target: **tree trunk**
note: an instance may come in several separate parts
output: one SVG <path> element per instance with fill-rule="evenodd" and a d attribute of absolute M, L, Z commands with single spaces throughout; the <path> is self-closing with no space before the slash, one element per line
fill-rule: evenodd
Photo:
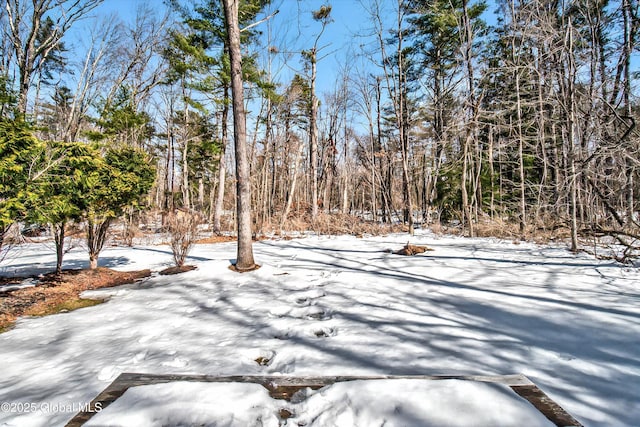
<path fill-rule="evenodd" d="M 522 240 L 525 238 L 526 228 L 526 205 L 524 159 L 524 144 L 523 125 L 520 85 L 520 72 L 518 68 L 516 68 L 515 78 L 516 90 L 516 105 L 518 137 L 518 154 L 519 160 L 518 164 L 519 180 L 520 205 L 519 209 L 520 213 L 519 229 Z M 513 53 L 515 57 L 515 51 Z"/>
<path fill-rule="evenodd" d="M 185 137 L 182 155 L 182 184 L 183 206 L 186 209 L 191 209 L 191 205 L 190 188 L 189 182 L 188 149 L 188 142 Z"/>
<path fill-rule="evenodd" d="M 226 168 L 224 164 L 224 150 L 221 154 L 218 175 L 218 184 L 215 205 L 213 219 L 213 230 L 215 234 L 220 234 L 221 230 L 221 219 L 223 211 L 225 187 L 226 173 Z"/>
<path fill-rule="evenodd" d="M 304 150 L 304 146 L 300 140 L 298 151 L 296 156 L 294 160 L 294 166 L 293 175 L 291 178 L 290 186 L 286 203 L 281 219 L 280 224 L 280 231 L 282 232 L 284 224 L 287 218 L 289 213 L 292 206 L 293 199 L 296 188 L 298 175 L 298 169 L 301 158 Z"/>
<path fill-rule="evenodd" d="M 87 242 L 90 264 L 90 269 L 94 269 L 97 268 L 99 255 L 104 246 L 107 236 L 107 232 L 110 226 L 112 220 L 108 218 L 98 223 L 90 219 L 87 220 Z"/>
<path fill-rule="evenodd" d="M 172 129 L 173 123 L 167 118 L 167 142 L 166 159 L 164 187 L 163 210 L 163 219 L 162 224 L 165 225 L 165 214 L 171 210 L 172 210 L 172 204 L 170 201 L 170 196 L 172 199 L 172 187 L 173 165 L 172 157 L 174 153 L 173 146 L 173 134 Z"/>
<path fill-rule="evenodd" d="M 468 174 L 468 165 L 469 149 L 471 134 L 468 132 L 463 144 L 463 160 L 461 182 L 461 192 L 463 216 L 463 225 L 465 221 L 469 231 L 469 237 L 474 237 L 475 233 L 473 221 L 469 204 L 469 197 L 467 188 Z"/>
<path fill-rule="evenodd" d="M 408 224 L 409 234 L 414 236 L 413 208 L 412 197 L 410 189 L 409 164 L 409 116 L 407 100 L 407 77 L 404 65 L 404 59 L 402 19 L 401 7 L 399 3 L 398 8 L 397 34 L 398 36 L 397 55 L 398 67 L 398 74 L 397 91 L 396 95 L 398 99 L 394 100 L 396 112 L 396 116 L 402 153 L 403 191 L 403 201 L 404 221 Z"/>
<path fill-rule="evenodd" d="M 315 94 L 316 76 L 317 71 L 316 56 L 316 48 L 314 47 L 311 52 L 310 63 L 311 61 L 311 100 L 310 123 L 310 134 L 309 138 L 310 152 L 310 163 L 311 185 L 311 216 L 313 222 L 317 218 L 318 212 L 318 173 L 317 169 L 318 165 L 318 139 L 317 120 L 318 100 Z"/>
<path fill-rule="evenodd" d="M 54 235 L 56 250 L 56 275 L 61 275 L 62 271 L 62 266 L 64 254 L 65 228 L 66 223 L 64 222 L 59 224 L 52 224 Z"/>
<path fill-rule="evenodd" d="M 474 74 L 472 52 L 474 35 L 468 12 L 467 0 L 463 0 L 463 13 L 462 20 L 464 27 L 464 46 L 463 51 L 467 74 L 469 111 L 469 118 L 470 122 L 467 126 L 467 135 L 465 139 L 463 150 L 463 166 L 461 182 L 463 215 L 465 216 L 469 231 L 470 237 L 474 237 L 475 233 L 474 226 L 474 221 L 469 200 L 475 200 L 477 188 L 474 186 L 474 191 L 469 198 L 467 186 L 469 164 L 475 164 L 469 161 L 470 151 L 470 146 L 472 139 L 476 148 L 478 144 L 478 107 L 475 94 Z"/>
<path fill-rule="evenodd" d="M 224 161 L 228 136 L 227 131 L 229 104 L 229 88 L 225 85 L 223 92 L 223 107 L 221 121 L 221 132 L 222 148 L 220 156 L 219 167 L 218 187 L 215 208 L 213 218 L 213 232 L 220 235 L 221 229 L 221 218 L 223 210 L 225 187 L 226 169 Z"/>
<path fill-rule="evenodd" d="M 573 40 L 573 29 L 570 21 L 567 30 L 569 43 L 567 55 L 568 59 L 568 82 L 567 86 L 569 103 L 567 116 L 568 120 L 567 127 L 568 135 L 567 148 L 569 167 L 570 214 L 571 230 L 571 249 L 574 253 L 578 251 L 578 243 L 577 228 L 578 230 L 577 215 L 578 206 L 577 197 L 578 190 L 577 188 L 578 178 L 575 164 L 576 150 L 576 118 L 575 89 L 576 69 L 575 64 Z"/>
<path fill-rule="evenodd" d="M 244 106 L 240 40 L 240 31 L 238 21 L 238 14 L 239 0 L 223 0 L 226 22 L 227 35 L 229 43 L 229 50 L 231 74 L 231 84 L 233 105 L 235 153 L 236 157 L 237 201 L 237 223 L 238 233 L 237 258 L 235 266 L 238 271 L 248 271 L 256 268 L 253 255 L 252 246 L 251 219 L 251 193 L 250 170 L 246 149 L 246 120 Z"/>

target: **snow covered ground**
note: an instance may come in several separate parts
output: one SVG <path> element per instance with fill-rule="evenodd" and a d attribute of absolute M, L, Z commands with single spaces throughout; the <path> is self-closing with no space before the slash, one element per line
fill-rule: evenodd
<path fill-rule="evenodd" d="M 219 375 L 256 374 L 311 375 L 436 374 L 497 375 L 523 373 L 585 426 L 637 426 L 640 412 L 640 276 L 639 270 L 567 252 L 564 248 L 494 240 L 441 237 L 422 231 L 410 243 L 430 245 L 435 251 L 409 258 L 384 252 L 406 244 L 407 234 L 371 238 L 339 237 L 311 237 L 287 241 L 264 241 L 254 244 L 255 257 L 262 269 L 240 275 L 227 268 L 235 256 L 235 244 L 198 245 L 188 261 L 199 269 L 176 276 L 154 276 L 139 284 L 88 292 L 84 296 L 110 297 L 106 304 L 43 318 L 21 319 L 13 330 L 0 335 L 0 402 L 29 403 L 28 409 L 20 413 L 0 411 L 0 426 L 41 426 L 62 425 L 122 372 L 215 374 Z M 167 246 L 105 249 L 100 265 L 123 270 L 150 268 L 157 271 L 171 264 L 173 258 Z M 2 264 L 5 274 L 52 269 L 56 259 L 49 248 L 31 244 Z M 301 402 L 317 409 L 325 402 L 344 403 L 345 390 L 336 385 Z M 187 390 L 196 405 L 212 384 L 185 384 L 157 390 L 160 395 L 176 395 L 176 390 Z M 445 382 L 432 386 L 431 395 L 463 395 L 474 383 Z M 490 410 L 499 390 L 490 387 L 467 403 Z M 86 254 L 78 248 L 67 254 L 65 267 L 87 267 Z M 117 405 L 131 405 L 142 397 L 132 388 Z M 261 400 L 266 391 L 256 386 L 250 390 L 229 389 L 229 393 L 254 393 Z M 270 361 L 264 367 L 254 360 L 261 357 Z M 363 404 L 353 397 L 351 410 Z M 447 405 L 424 403 L 436 409 Z"/>
<path fill-rule="evenodd" d="M 318 391 L 306 393 L 298 400 L 295 395 L 291 403 L 272 399 L 265 388 L 258 384 L 176 382 L 169 384 L 140 386 L 129 389 L 122 397 L 92 418 L 85 426 L 187 426 L 224 426 L 228 425 L 278 427 L 283 419 L 274 416 L 284 409 L 291 415 L 286 425 L 313 427 L 344 426 L 375 426 L 468 427 L 522 426 L 524 420 L 528 427 L 554 427 L 550 421 L 525 400 L 518 397 L 506 385 L 454 380 L 432 381 L 428 380 L 394 379 L 344 382 L 325 387 Z"/>

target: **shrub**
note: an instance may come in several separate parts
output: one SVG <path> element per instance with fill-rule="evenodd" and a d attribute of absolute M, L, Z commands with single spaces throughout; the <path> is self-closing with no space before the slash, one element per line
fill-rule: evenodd
<path fill-rule="evenodd" d="M 182 267 L 188 254 L 198 239 L 198 226 L 201 221 L 198 215 L 189 211 L 179 210 L 168 215 L 167 220 L 167 226 L 170 237 L 170 244 L 176 266 Z"/>

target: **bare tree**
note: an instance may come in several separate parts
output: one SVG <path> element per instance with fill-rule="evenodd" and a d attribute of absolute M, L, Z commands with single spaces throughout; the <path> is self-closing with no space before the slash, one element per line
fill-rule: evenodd
<path fill-rule="evenodd" d="M 118 59 L 113 53 L 113 46 L 118 43 L 121 35 L 121 30 L 115 18 L 111 16 L 97 21 L 90 31 L 89 36 L 85 35 L 86 50 L 82 55 L 82 61 L 70 64 L 69 68 L 72 72 L 69 82 L 75 82 L 75 87 L 68 89 L 63 86 L 57 86 L 51 110 L 44 120 L 48 123 L 49 138 L 62 140 L 67 142 L 76 140 L 87 117 L 88 110 L 100 95 L 109 91 L 109 85 L 113 83 L 113 77 L 112 70 Z M 41 106 L 46 108 L 47 104 Z"/>
<path fill-rule="evenodd" d="M 53 51 L 59 46 L 64 35 L 71 27 L 75 23 L 101 4 L 103 0 L 88 0 L 84 1 L 72 0 L 31 0 L 5 0 L 4 5 L 6 12 L 6 28 L 4 28 L 4 36 L 9 40 L 14 58 L 18 76 L 19 110 L 26 114 L 28 94 L 31 87 L 33 78 L 42 68 Z M 50 19 L 52 24 L 51 29 L 45 33 L 42 31 L 45 24 L 45 18 Z"/>
<path fill-rule="evenodd" d="M 410 235 L 414 235 L 413 203 L 410 188 L 411 178 L 409 172 L 410 153 L 409 141 L 410 125 L 409 120 L 410 114 L 408 110 L 408 85 L 407 76 L 408 68 L 404 36 L 405 32 L 403 26 L 405 19 L 405 6 L 403 0 L 397 0 L 395 27 L 392 31 L 396 50 L 392 55 L 388 54 L 385 47 L 389 43 L 385 36 L 385 31 L 380 4 L 376 2 L 372 15 L 376 29 L 376 35 L 379 44 L 382 66 L 389 98 L 392 102 L 392 106 L 401 154 L 402 176 L 403 219 L 408 225 Z"/>
<path fill-rule="evenodd" d="M 291 210 L 296 192 L 300 165 L 304 153 L 305 143 L 291 130 L 292 126 L 301 120 L 303 116 L 307 116 L 308 106 L 308 87 L 302 79 L 298 75 L 298 78 L 294 78 L 286 92 L 282 100 L 279 104 L 280 112 L 284 126 L 284 133 L 283 137 L 284 141 L 286 155 L 284 161 L 286 173 L 285 174 L 288 178 L 288 187 L 284 183 L 282 186 L 287 188 L 285 192 L 286 199 L 280 222 L 280 232 L 282 232 L 285 223 Z M 292 164 L 293 167 L 288 166 Z"/>
<path fill-rule="evenodd" d="M 331 5 L 324 5 L 319 10 L 312 12 L 313 19 L 322 23 L 322 28 L 315 39 L 313 47 L 309 50 L 303 52 L 303 56 L 305 56 L 309 62 L 311 69 L 311 76 L 310 80 L 311 90 L 311 102 L 309 130 L 310 168 L 311 180 L 311 214 L 312 220 L 315 220 L 318 214 L 318 129 L 317 125 L 318 107 L 318 99 L 316 95 L 317 57 L 319 50 L 318 43 L 327 26 L 331 21 L 330 15 L 331 9 Z"/>
<path fill-rule="evenodd" d="M 229 90 L 226 84 L 223 89 L 223 103 L 220 122 L 221 142 L 221 152 L 219 156 L 218 183 L 217 192 L 213 216 L 213 231 L 218 234 L 221 232 L 221 219 L 223 211 L 225 188 L 226 169 L 225 162 L 225 155 L 228 136 L 228 106 Z"/>

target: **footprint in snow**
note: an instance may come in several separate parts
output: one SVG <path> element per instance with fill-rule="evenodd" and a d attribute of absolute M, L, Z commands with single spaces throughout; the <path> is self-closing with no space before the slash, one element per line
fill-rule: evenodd
<path fill-rule="evenodd" d="M 269 311 L 268 316 L 274 318 L 283 318 L 285 317 L 294 319 L 309 320 L 330 320 L 331 315 L 328 309 L 313 305 L 309 305 L 305 306 L 292 308 L 287 306 L 275 307 Z"/>
<path fill-rule="evenodd" d="M 305 291 L 298 292 L 293 298 L 293 301 L 298 305 L 305 306 L 312 305 L 316 299 L 322 298 L 322 297 L 326 296 L 326 292 L 321 289 L 312 288 Z"/>
<path fill-rule="evenodd" d="M 340 270 L 336 270 L 323 271 L 320 276 L 324 279 L 329 278 L 333 276 L 336 276 L 340 274 Z"/>
<path fill-rule="evenodd" d="M 337 330 L 333 328 L 321 328 L 319 329 L 314 329 L 312 333 L 317 338 L 325 338 L 332 337 L 337 335 Z"/>
<path fill-rule="evenodd" d="M 328 310 L 325 310 L 319 307 L 313 307 L 308 309 L 306 315 L 305 313 L 305 318 L 309 320 L 313 320 L 324 321 L 331 319 L 332 317 Z"/>
<path fill-rule="evenodd" d="M 576 359 L 577 358 L 573 356 L 568 354 L 555 354 L 557 355 L 555 356 L 564 361 L 572 361 Z"/>
<path fill-rule="evenodd" d="M 299 297 L 295 299 L 295 302 L 297 305 L 306 306 L 310 305 L 312 300 L 310 298 L 304 297 Z"/>
<path fill-rule="evenodd" d="M 286 340 L 290 338 L 291 337 L 291 333 L 289 329 L 283 329 L 268 327 L 264 329 L 264 331 L 265 335 L 269 338 L 271 338 L 279 340 Z"/>

